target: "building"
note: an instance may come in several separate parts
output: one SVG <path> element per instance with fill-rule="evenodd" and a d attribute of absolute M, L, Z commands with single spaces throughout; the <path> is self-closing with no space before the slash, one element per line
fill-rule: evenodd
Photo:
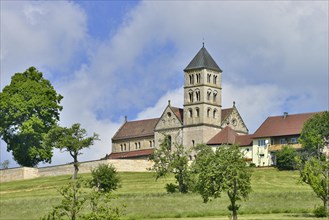
<path fill-rule="evenodd" d="M 192 147 L 198 144 L 206 143 L 222 131 L 225 127 L 229 127 L 238 135 L 244 135 L 248 134 L 248 130 L 234 103 L 231 108 L 222 109 L 222 71 L 203 45 L 199 51 L 184 70 L 184 101 L 183 108 L 171 106 L 170 100 L 160 118 L 150 119 L 135 121 L 125 121 L 112 138 L 112 152 L 108 158 L 139 158 L 143 159 L 152 153 L 154 148 L 158 147 L 166 134 L 170 138 L 172 146 L 181 144 L 186 147 Z"/>

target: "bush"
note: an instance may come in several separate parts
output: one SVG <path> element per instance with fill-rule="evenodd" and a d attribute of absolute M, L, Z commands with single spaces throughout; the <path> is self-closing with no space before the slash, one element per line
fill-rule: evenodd
<path fill-rule="evenodd" d="M 256 167 L 256 164 L 255 163 L 251 163 L 250 162 L 249 167 Z"/>
<path fill-rule="evenodd" d="M 296 169 L 296 163 L 295 158 L 297 155 L 297 153 L 295 149 L 289 146 L 283 146 L 282 150 L 278 151 L 276 155 L 277 161 L 277 168 L 280 170 L 292 170 Z"/>
<path fill-rule="evenodd" d="M 168 184 L 166 184 L 165 188 L 168 193 L 174 193 L 178 190 L 178 186 L 172 183 Z"/>
<path fill-rule="evenodd" d="M 325 212 L 325 210 L 323 206 L 319 206 L 315 208 L 313 212 L 314 213 L 316 217 L 320 218 L 321 217 L 326 217 L 327 216 Z"/>
<path fill-rule="evenodd" d="M 98 188 L 99 193 L 100 192 L 110 192 L 115 190 L 120 187 L 120 183 L 121 181 L 118 175 L 116 170 L 113 165 L 105 164 L 99 164 L 97 168 L 92 170 L 91 172 L 92 178 L 90 182 L 90 186 Z"/>

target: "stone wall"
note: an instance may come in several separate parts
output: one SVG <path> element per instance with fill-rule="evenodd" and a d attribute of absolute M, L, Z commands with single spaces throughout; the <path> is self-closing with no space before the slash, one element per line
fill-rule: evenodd
<path fill-rule="evenodd" d="M 39 176 L 38 172 L 38 168 L 20 167 L 21 168 L 17 168 L 0 170 L 0 182 L 7 182 L 16 180 L 31 179 L 35 178 Z"/>
<path fill-rule="evenodd" d="M 11 181 L 18 180 L 30 179 L 38 177 L 53 176 L 73 174 L 74 169 L 72 164 L 67 164 L 65 165 L 51 166 L 47 167 L 37 168 L 29 168 L 25 167 L 9 169 L 4 170 L 0 170 L 0 182 L 7 182 Z M 153 163 L 152 161 L 144 160 L 114 159 L 109 160 L 100 160 L 94 161 L 82 162 L 79 167 L 79 173 L 89 173 L 92 169 L 96 167 L 100 164 L 111 164 L 120 172 L 147 172 L 148 168 L 152 167 Z"/>

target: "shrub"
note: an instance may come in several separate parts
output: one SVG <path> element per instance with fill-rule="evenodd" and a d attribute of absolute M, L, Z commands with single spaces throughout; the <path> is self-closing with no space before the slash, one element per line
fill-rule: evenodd
<path fill-rule="evenodd" d="M 121 181 L 116 170 L 113 165 L 105 164 L 99 164 L 97 168 L 92 170 L 91 172 L 92 178 L 90 182 L 90 186 L 92 187 L 96 187 L 97 188 L 99 192 L 110 192 L 115 190 L 121 186 L 120 183 Z"/>
<path fill-rule="evenodd" d="M 256 164 L 255 163 L 251 163 L 250 162 L 249 167 L 256 167 Z"/>
<path fill-rule="evenodd" d="M 320 218 L 321 217 L 325 217 L 327 216 L 325 211 L 324 206 L 319 206 L 315 208 L 313 212 L 314 213 L 316 217 Z"/>
<path fill-rule="evenodd" d="M 178 186 L 172 183 L 168 183 L 170 184 L 166 184 L 165 188 L 168 193 L 174 193 L 178 190 Z"/>
<path fill-rule="evenodd" d="M 295 149 L 289 146 L 283 146 L 282 150 L 278 151 L 276 155 L 277 161 L 277 168 L 280 170 L 294 170 L 296 167 L 296 163 L 295 158 L 297 155 L 297 153 Z"/>

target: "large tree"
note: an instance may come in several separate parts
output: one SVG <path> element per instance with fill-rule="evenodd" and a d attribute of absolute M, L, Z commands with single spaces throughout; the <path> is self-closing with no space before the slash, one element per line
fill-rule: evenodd
<path fill-rule="evenodd" d="M 163 140 L 158 149 L 155 149 L 154 153 L 152 154 L 150 158 L 154 163 L 152 170 L 155 171 L 156 179 L 163 177 L 170 173 L 173 173 L 178 184 L 179 192 L 184 193 L 188 191 L 188 177 L 189 171 L 188 169 L 189 151 L 181 145 L 176 145 L 172 149 L 171 142 L 169 136 L 165 136 L 164 140 Z"/>
<path fill-rule="evenodd" d="M 82 155 L 81 150 L 89 147 L 94 144 L 94 140 L 99 140 L 98 134 L 94 133 L 91 137 L 87 137 L 87 131 L 79 126 L 81 124 L 75 123 L 70 128 L 57 126 L 50 130 L 47 135 L 45 139 L 45 145 L 51 148 L 57 148 L 63 151 L 67 151 L 72 156 L 73 160 L 74 172 L 73 179 L 76 179 L 79 169 L 78 155 Z"/>
<path fill-rule="evenodd" d="M 241 206 L 236 203 L 243 199 L 247 199 L 248 195 L 251 190 L 251 170 L 247 165 L 241 152 L 238 146 L 234 145 L 232 146 L 222 146 L 217 149 L 215 153 L 208 149 L 210 148 L 204 147 L 197 155 L 195 163 L 197 167 L 198 177 L 197 189 L 203 198 L 204 202 L 208 202 L 209 198 L 212 197 L 216 198 L 221 196 L 221 192 L 226 192 L 230 201 L 228 208 L 232 213 L 233 219 L 237 220 L 238 209 Z"/>
<path fill-rule="evenodd" d="M 7 144 L 7 152 L 12 151 L 14 160 L 20 165 L 25 166 L 34 167 L 40 162 L 51 162 L 52 154 L 52 148 L 43 145 L 43 137 L 59 121 L 59 113 L 62 109 L 60 102 L 63 97 L 57 93 L 49 81 L 43 78 L 43 74 L 33 67 L 31 67 L 22 73 L 17 73 L 12 77 L 10 85 L 6 86 L 0 94 L 0 136 Z"/>
<path fill-rule="evenodd" d="M 325 111 L 314 115 L 314 116 L 307 121 L 305 123 L 302 130 L 299 140 L 303 147 L 305 149 L 309 156 L 315 156 L 320 157 L 323 152 L 324 147 L 329 145 L 329 112 Z"/>

